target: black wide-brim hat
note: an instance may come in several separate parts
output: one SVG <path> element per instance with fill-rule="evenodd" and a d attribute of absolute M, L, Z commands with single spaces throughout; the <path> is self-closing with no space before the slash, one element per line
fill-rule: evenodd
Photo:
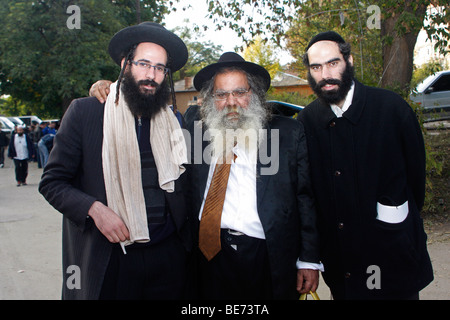
<path fill-rule="evenodd" d="M 109 44 L 108 51 L 113 60 L 120 66 L 122 59 L 134 45 L 144 42 L 149 42 L 157 44 L 163 47 L 168 53 L 170 64 L 167 66 L 174 72 L 182 68 L 188 60 L 188 51 L 186 46 L 180 38 L 172 32 L 166 29 L 160 24 L 152 22 L 143 22 L 143 23 L 125 28 L 116 33 L 111 40 Z"/>
<path fill-rule="evenodd" d="M 260 77 L 263 81 L 265 86 L 265 92 L 269 89 L 271 81 L 270 75 L 267 70 L 263 67 L 257 64 L 250 62 L 245 61 L 239 54 L 232 52 L 227 52 L 222 54 L 217 63 L 212 64 L 207 66 L 199 71 L 195 76 L 193 82 L 195 87 L 197 91 L 200 91 L 205 83 L 214 77 L 215 74 L 221 69 L 227 67 L 238 67 L 252 75 Z"/>

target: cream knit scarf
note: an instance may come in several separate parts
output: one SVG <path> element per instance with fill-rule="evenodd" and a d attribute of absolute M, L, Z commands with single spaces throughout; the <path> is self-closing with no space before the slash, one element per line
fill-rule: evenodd
<path fill-rule="evenodd" d="M 109 94 L 105 105 L 103 135 L 102 159 L 104 179 L 108 206 L 122 218 L 130 233 L 130 240 L 121 244 L 125 254 L 124 246 L 136 242 L 150 242 L 142 183 L 141 172 L 140 154 L 135 127 L 135 119 L 128 107 L 121 91 L 118 104 L 114 103 L 117 81 L 111 85 Z M 187 162 L 187 155 L 186 144 L 178 120 L 168 105 L 151 120 L 150 129 L 150 142 L 156 165 L 160 187 L 167 192 L 174 192 L 175 182 L 185 170 L 183 164 Z"/>

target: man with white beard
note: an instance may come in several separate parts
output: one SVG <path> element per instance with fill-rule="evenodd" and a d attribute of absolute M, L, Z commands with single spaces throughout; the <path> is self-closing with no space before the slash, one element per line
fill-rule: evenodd
<path fill-rule="evenodd" d="M 219 155 L 223 153 L 229 155 L 232 150 L 238 142 L 243 146 L 245 151 L 253 156 L 252 160 L 256 161 L 255 156 L 262 138 L 264 138 L 259 135 L 264 134 L 263 127 L 269 118 L 270 114 L 268 109 L 263 104 L 264 100 L 264 96 L 257 96 L 264 91 L 251 94 L 244 88 L 238 89 L 234 95 L 236 104 L 227 104 L 226 101 L 228 97 L 224 99 L 219 98 L 222 93 L 215 94 L 211 92 L 214 90 L 214 83 L 210 82 L 208 87 L 203 90 L 207 93 L 203 106 L 200 110 L 202 119 L 209 130 L 211 137 L 212 144 L 211 149 L 212 154 Z M 245 75 L 238 69 L 233 70 L 238 78 L 244 79 Z M 256 87 L 260 84 L 249 84 L 249 87 Z M 254 81 L 255 79 L 249 77 L 249 81 Z M 222 105 L 216 109 L 216 105 Z M 248 95 L 248 99 L 243 99 Z"/>
<path fill-rule="evenodd" d="M 316 290 L 318 285 L 318 270 L 320 266 L 314 202 L 311 195 L 308 158 L 303 126 L 295 120 L 279 116 L 271 116 L 265 105 L 265 95 L 270 86 L 270 75 L 263 67 L 245 60 L 236 53 L 227 52 L 220 57 L 219 61 L 204 68 L 194 77 L 194 85 L 204 99 L 200 112 L 201 120 L 193 123 L 189 129 L 192 139 L 191 145 L 193 164 L 188 169 L 192 193 L 190 197 L 194 212 L 199 218 L 199 297 L 209 299 L 298 299 L 298 294 Z M 277 161 L 276 170 L 263 170 L 272 166 L 272 161 L 264 161 L 266 156 Z M 194 155 L 200 147 L 203 152 L 201 164 Z M 205 132 L 199 146 L 198 129 Z"/>

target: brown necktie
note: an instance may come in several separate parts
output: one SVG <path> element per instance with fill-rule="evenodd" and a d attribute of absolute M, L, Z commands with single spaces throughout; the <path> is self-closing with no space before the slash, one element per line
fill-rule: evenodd
<path fill-rule="evenodd" d="M 199 248 L 207 259 L 209 262 L 221 249 L 220 232 L 221 218 L 230 170 L 231 164 L 227 163 L 219 164 L 219 162 L 216 166 L 207 196 L 205 202 L 200 223 L 199 238 Z"/>

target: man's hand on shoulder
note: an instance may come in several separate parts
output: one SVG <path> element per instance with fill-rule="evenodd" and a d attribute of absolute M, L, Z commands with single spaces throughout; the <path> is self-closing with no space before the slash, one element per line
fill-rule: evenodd
<path fill-rule="evenodd" d="M 101 103 L 105 102 L 110 91 L 110 86 L 112 82 L 108 80 L 100 80 L 98 81 L 92 85 L 89 91 L 89 96 L 94 97 L 96 97 Z"/>

